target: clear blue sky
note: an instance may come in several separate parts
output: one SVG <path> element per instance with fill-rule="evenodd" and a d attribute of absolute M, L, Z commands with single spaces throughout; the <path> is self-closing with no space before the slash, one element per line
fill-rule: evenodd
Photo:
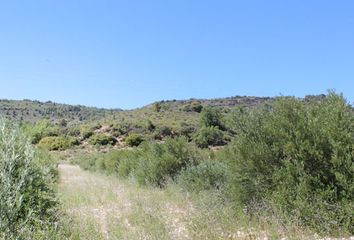
<path fill-rule="evenodd" d="M 354 101 L 354 1 L 312 0 L 245 1 L 207 0 L 95 0 L 12 0 L 0 2 L 0 98 L 51 100 L 59 102 L 105 107 L 135 108 L 161 99 L 211 98 L 238 95 L 252 95 L 261 96 L 288 95 L 303 96 L 307 94 L 325 93 L 327 89 L 335 89 L 345 95 L 348 100 Z"/>

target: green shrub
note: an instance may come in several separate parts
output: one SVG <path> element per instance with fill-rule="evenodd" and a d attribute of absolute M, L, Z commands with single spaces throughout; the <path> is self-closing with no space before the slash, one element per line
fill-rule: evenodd
<path fill-rule="evenodd" d="M 125 139 L 125 143 L 129 146 L 133 147 L 135 146 L 139 146 L 144 140 L 142 136 L 138 134 L 133 133 L 131 134 L 127 137 Z"/>
<path fill-rule="evenodd" d="M 140 184 L 146 184 L 148 183 L 157 186 L 164 186 L 167 180 L 170 179 L 175 180 L 179 173 L 187 167 L 187 166 L 196 164 L 199 159 L 196 151 L 193 146 L 191 146 L 185 138 L 177 138 L 175 139 L 167 139 L 164 144 L 153 143 L 144 145 L 142 150 L 143 154 L 140 161 L 139 160 L 139 165 L 135 173 L 135 176 Z"/>
<path fill-rule="evenodd" d="M 184 106 L 183 106 L 182 110 L 188 112 L 195 112 L 200 113 L 202 111 L 203 107 L 200 102 L 197 102 L 195 101 L 191 103 Z"/>
<path fill-rule="evenodd" d="M 81 139 L 84 140 L 89 139 L 94 133 L 91 129 L 83 128 L 85 129 L 81 129 L 80 133 L 81 135 Z"/>
<path fill-rule="evenodd" d="M 96 171 L 98 170 L 97 165 L 98 160 L 101 156 L 102 155 L 98 153 L 96 154 L 83 155 L 78 159 L 77 164 L 84 170 L 92 171 Z"/>
<path fill-rule="evenodd" d="M 117 141 L 114 137 L 103 134 L 95 134 L 91 136 L 89 140 L 89 143 L 93 145 L 114 145 Z"/>
<path fill-rule="evenodd" d="M 223 117 L 220 109 L 219 108 L 211 107 L 204 107 L 201 113 L 200 123 L 202 127 L 217 127 L 222 130 L 224 130 Z"/>
<path fill-rule="evenodd" d="M 133 175 L 135 171 L 138 167 L 139 166 L 140 156 L 141 152 L 136 150 L 128 150 L 126 151 L 121 151 L 120 154 L 121 154 L 120 163 L 118 167 L 118 175 L 124 177 L 128 177 L 129 175 Z"/>
<path fill-rule="evenodd" d="M 79 128 L 77 127 L 71 127 L 67 130 L 67 134 L 70 136 L 75 137 L 80 137 L 80 135 L 81 133 Z"/>
<path fill-rule="evenodd" d="M 159 112 L 160 112 L 162 107 L 161 103 L 158 102 L 153 105 L 154 111 Z"/>
<path fill-rule="evenodd" d="M 57 203 L 53 189 L 53 180 L 48 167 L 44 165 L 38 158 L 44 156 L 36 154 L 28 138 L 22 134 L 17 126 L 1 118 L 0 123 L 0 239 L 31 239 L 35 232 L 41 231 L 51 226 L 54 228 L 57 214 Z"/>
<path fill-rule="evenodd" d="M 58 137 L 44 137 L 38 144 L 38 146 L 46 149 L 51 151 L 56 150 L 65 150 L 70 148 L 74 146 L 79 144 L 78 140 L 76 138 L 70 137 L 66 137 L 60 136 Z"/>
<path fill-rule="evenodd" d="M 161 126 L 157 128 L 154 135 L 154 138 L 158 140 L 162 140 L 163 138 L 173 136 L 173 131 L 171 127 L 165 126 Z"/>
<path fill-rule="evenodd" d="M 140 158 L 141 151 L 134 149 L 136 150 L 119 150 L 111 151 L 107 153 L 99 153 L 83 155 L 77 162 L 77 163 L 82 169 L 92 171 L 100 171 L 104 172 L 108 174 L 116 174 L 123 177 L 127 177 L 133 173 L 137 167 L 139 162 Z"/>
<path fill-rule="evenodd" d="M 202 127 L 193 137 L 194 142 L 200 147 L 203 148 L 207 148 L 208 146 L 212 146 L 223 145 L 224 143 L 224 134 L 218 127 L 212 126 L 210 127 Z"/>
<path fill-rule="evenodd" d="M 308 104 L 293 98 L 282 98 L 275 103 L 273 107 L 250 113 L 246 112 L 244 117 L 237 115 L 237 126 L 234 130 L 237 136 L 233 143 L 224 153 L 224 159 L 233 173 L 231 195 L 243 203 L 268 202 L 290 216 L 298 218 L 302 223 L 319 231 L 330 232 L 338 231 L 354 233 L 352 214 L 354 190 L 353 162 L 354 156 L 354 117 L 352 107 L 339 95 L 331 93 L 321 102 Z"/>
<path fill-rule="evenodd" d="M 204 161 L 198 165 L 189 167 L 183 171 L 179 177 L 178 183 L 186 190 L 191 191 L 198 192 L 203 190 L 222 189 L 226 182 L 227 177 L 227 173 L 226 166 L 222 163 L 211 161 Z"/>
<path fill-rule="evenodd" d="M 181 128 L 179 130 L 178 134 L 181 136 L 187 137 L 189 140 L 192 139 L 192 138 L 196 131 L 196 128 L 192 126 L 181 126 Z"/>
<path fill-rule="evenodd" d="M 54 125 L 48 120 L 41 120 L 36 123 L 32 125 L 32 124 L 27 126 L 26 129 L 24 129 L 26 133 L 30 136 L 31 140 L 32 143 L 35 144 L 39 143 L 42 138 L 50 136 L 58 136 L 60 131 L 59 127 Z"/>
<path fill-rule="evenodd" d="M 151 120 L 147 120 L 145 123 L 145 126 L 144 126 L 147 130 L 151 132 L 155 130 L 156 126 L 153 124 Z"/>
<path fill-rule="evenodd" d="M 118 124 L 114 124 L 112 130 L 113 135 L 117 137 L 123 135 L 127 134 L 131 131 L 133 127 L 130 123 L 122 122 Z"/>

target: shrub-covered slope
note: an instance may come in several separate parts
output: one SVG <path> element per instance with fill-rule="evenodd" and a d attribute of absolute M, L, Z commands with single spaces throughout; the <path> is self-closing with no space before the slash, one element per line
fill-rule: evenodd
<path fill-rule="evenodd" d="M 34 122 L 44 118 L 56 122 L 62 121 L 62 125 L 66 123 L 63 121 L 70 122 L 79 122 L 91 120 L 96 120 L 101 119 L 119 111 L 118 109 L 102 109 L 93 107 L 89 107 L 78 105 L 72 105 L 55 103 L 50 101 L 46 102 L 35 101 L 29 100 L 10 100 L 2 99 L 0 102 L 0 114 L 10 119 L 22 121 L 27 122 Z"/>

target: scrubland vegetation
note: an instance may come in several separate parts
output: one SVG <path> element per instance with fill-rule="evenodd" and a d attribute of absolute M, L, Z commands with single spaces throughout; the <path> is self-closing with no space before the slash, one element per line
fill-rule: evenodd
<path fill-rule="evenodd" d="M 62 234 L 65 236 L 64 231 L 60 225 L 60 216 L 59 207 L 55 191 L 55 182 L 58 176 L 56 167 L 51 160 L 50 155 L 45 152 L 35 150 L 30 143 L 29 139 L 22 133 L 17 125 L 3 119 L 0 119 L 0 201 L 0 239 L 45 239 L 52 235 Z"/>
<path fill-rule="evenodd" d="M 1 131 L 2 171 L 1 179 L 2 189 L 10 188 L 1 195 L 1 209 L 7 209 L 8 213 L 1 215 L 1 231 L 4 237 L 10 234 L 26 234 L 50 234 L 75 239 L 239 239 L 269 238 L 313 239 L 315 235 L 347 237 L 354 234 L 353 210 L 354 206 L 354 115 L 352 106 L 339 94 L 330 91 L 328 95 L 303 99 L 284 97 L 246 104 L 238 98 L 223 102 L 217 101 L 207 103 L 201 100 L 160 102 L 134 111 L 122 111 L 105 118 L 81 123 L 43 120 L 36 123 L 22 123 L 21 128 L 30 138 L 25 137 L 16 127 L 7 121 Z M 62 165 L 61 172 L 64 177 L 60 183 L 61 201 L 57 201 L 54 182 L 57 178 L 55 162 L 42 152 L 56 150 L 50 154 L 80 166 Z M 17 224 L 9 223 L 9 217 L 19 220 Z M 16 207 L 7 208 L 9 201 Z M 61 210 L 68 215 L 60 216 Z M 237 102 L 230 107 L 231 100 Z M 69 228 L 66 221 L 72 221 Z"/>

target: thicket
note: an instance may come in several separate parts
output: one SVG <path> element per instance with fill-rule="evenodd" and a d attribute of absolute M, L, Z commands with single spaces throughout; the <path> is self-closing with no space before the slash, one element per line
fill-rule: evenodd
<path fill-rule="evenodd" d="M 198 156 L 195 148 L 189 144 L 187 140 L 183 137 L 181 138 L 169 139 L 168 138 L 164 144 L 153 143 L 155 144 L 145 144 L 141 151 L 145 154 L 142 154 L 137 168 L 135 174 L 137 181 L 142 184 L 150 184 L 158 186 L 164 186 L 169 179 L 175 180 L 181 171 L 185 169 L 189 166 L 197 164 L 198 160 Z"/>
<path fill-rule="evenodd" d="M 49 232 L 53 233 L 58 222 L 57 215 L 57 203 L 53 186 L 53 182 L 56 174 L 54 167 L 45 153 L 36 152 L 32 146 L 30 140 L 21 131 L 18 126 L 4 119 L 0 119 L 0 239 L 30 239 L 48 236 Z"/>
<path fill-rule="evenodd" d="M 53 136 L 49 137 L 46 137 L 42 138 L 38 144 L 39 147 L 44 148 L 51 151 L 60 150 L 65 150 L 70 148 L 74 146 L 79 144 L 79 142 L 76 138 L 72 137 L 60 136 Z"/>
<path fill-rule="evenodd" d="M 168 180 L 176 181 L 181 172 L 191 166 L 198 164 L 201 160 L 201 156 L 197 148 L 189 144 L 186 138 L 169 138 L 164 144 L 156 143 L 149 143 L 147 142 L 138 148 L 133 150 L 118 150 L 103 154 L 101 153 L 85 156 L 80 159 L 78 163 L 83 169 L 103 171 L 112 174 L 116 174 L 123 177 L 132 176 L 141 184 L 150 184 L 156 186 L 164 186 Z"/>
<path fill-rule="evenodd" d="M 354 122 L 353 109 L 342 96 L 332 92 L 321 102 L 305 103 L 294 98 L 280 98 L 271 108 L 267 107 L 257 111 L 238 111 L 234 113 L 233 118 L 234 126 L 233 130 L 237 136 L 234 141 L 223 153 L 222 161 L 227 163 L 232 174 L 229 180 L 231 198 L 246 205 L 248 210 L 251 211 L 259 206 L 281 212 L 304 225 L 317 230 L 329 233 L 354 232 L 353 212 L 354 204 Z"/>
<path fill-rule="evenodd" d="M 204 126 L 200 128 L 200 129 L 193 137 L 194 142 L 196 143 L 198 147 L 202 148 L 206 148 L 209 146 L 214 146 L 223 145 L 224 143 L 224 133 L 218 127 L 214 126 L 208 127 Z"/>
<path fill-rule="evenodd" d="M 180 186 L 189 191 L 194 192 L 198 192 L 206 190 L 224 190 L 227 179 L 228 172 L 226 164 L 216 161 L 207 160 L 200 163 L 201 164 L 191 166 L 182 171 L 179 177 L 178 182 Z"/>
<path fill-rule="evenodd" d="M 194 101 L 190 103 L 183 106 L 182 109 L 183 111 L 190 112 L 195 112 L 200 113 L 202 111 L 203 107 L 200 102 L 196 101 Z"/>
<path fill-rule="evenodd" d="M 224 133 L 225 132 L 221 131 L 226 129 L 224 123 L 223 116 L 220 109 L 212 107 L 205 107 L 201 113 L 200 120 L 200 129 L 194 134 L 193 139 L 198 146 L 202 148 L 206 148 L 209 146 L 213 146 L 222 145 L 225 143 L 224 138 Z"/>
<path fill-rule="evenodd" d="M 58 136 L 60 133 L 60 128 L 51 123 L 49 120 L 41 120 L 33 124 L 26 124 L 22 127 L 26 133 L 30 136 L 31 140 L 32 143 L 35 144 L 39 143 L 41 139 L 51 136 Z"/>
<path fill-rule="evenodd" d="M 142 136 L 139 134 L 134 133 L 130 134 L 125 138 L 125 142 L 128 146 L 132 147 L 139 146 L 144 140 Z"/>
<path fill-rule="evenodd" d="M 97 134 L 99 133 L 92 135 L 89 139 L 89 143 L 93 145 L 114 145 L 117 141 L 114 137 L 106 135 L 107 134 Z"/>

